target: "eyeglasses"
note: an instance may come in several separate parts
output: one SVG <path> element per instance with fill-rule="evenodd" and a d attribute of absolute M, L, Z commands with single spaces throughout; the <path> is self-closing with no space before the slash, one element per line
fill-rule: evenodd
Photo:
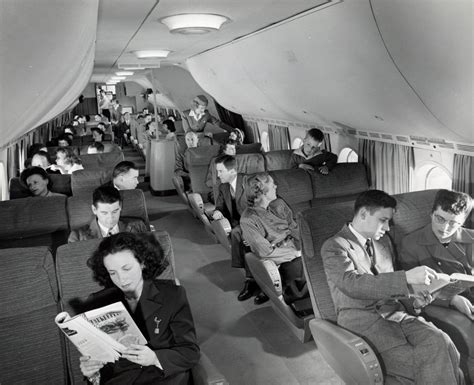
<path fill-rule="evenodd" d="M 448 220 L 446 219 L 440 215 L 435 213 L 434 212 L 433 217 L 437 223 L 441 225 L 446 225 L 444 224 L 448 223 L 450 227 L 458 227 L 462 226 L 463 223 L 457 222 L 458 221 Z"/>

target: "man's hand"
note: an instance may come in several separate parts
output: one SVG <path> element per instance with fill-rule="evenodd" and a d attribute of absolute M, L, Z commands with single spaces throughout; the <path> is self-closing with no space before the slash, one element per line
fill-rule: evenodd
<path fill-rule="evenodd" d="M 299 168 L 307 170 L 314 170 L 314 169 L 311 165 L 303 163 L 302 163 L 298 165 Z"/>
<path fill-rule="evenodd" d="M 456 295 L 451 299 L 450 304 L 451 306 L 468 317 L 470 320 L 474 321 L 474 307 L 472 303 L 466 298 L 460 295 Z"/>
<path fill-rule="evenodd" d="M 212 218 L 215 220 L 219 220 L 224 218 L 223 214 L 218 210 L 215 210 L 213 214 L 212 213 Z"/>
<path fill-rule="evenodd" d="M 329 170 L 327 166 L 325 165 L 322 166 L 318 168 L 320 169 L 318 169 L 321 174 L 326 175 L 329 173 Z"/>
<path fill-rule="evenodd" d="M 148 346 L 142 345 L 131 344 L 129 348 L 124 352 L 123 351 L 122 357 L 130 361 L 142 366 L 149 366 L 153 365 L 161 367 L 158 359 L 154 351 L 149 348 Z"/>
<path fill-rule="evenodd" d="M 430 285 L 432 280 L 438 278 L 436 271 L 426 266 L 418 266 L 414 268 L 407 271 L 406 272 L 407 284 L 419 284 Z"/>

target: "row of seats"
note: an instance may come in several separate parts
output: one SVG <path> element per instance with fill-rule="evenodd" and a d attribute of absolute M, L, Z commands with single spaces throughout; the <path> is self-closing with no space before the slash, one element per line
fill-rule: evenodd
<path fill-rule="evenodd" d="M 60 197 L 62 196 L 25 198 L 0 202 L 0 241 L 0 248 L 22 247 L 29 246 L 47 246 L 54 249 L 63 244 L 67 243 L 67 239 L 71 230 L 75 230 L 88 224 L 93 218 L 91 207 L 92 195 L 86 196 Z M 141 219 L 149 229 L 149 220 L 143 192 L 139 190 L 120 191 L 123 201 L 121 218 L 134 219 Z"/>
<path fill-rule="evenodd" d="M 82 137 L 74 137 L 71 146 L 68 146 L 78 155 L 83 155 L 87 154 L 88 146 L 94 142 L 91 135 L 87 135 Z M 104 153 L 120 151 L 120 147 L 112 142 L 111 135 L 109 134 L 104 134 L 104 138 L 102 142 L 104 146 Z M 52 157 L 54 157 L 56 153 L 56 150 L 62 148 L 59 146 L 48 146 L 47 148 L 48 154 Z"/>
<path fill-rule="evenodd" d="M 374 383 L 375 372 L 382 378 L 381 363 L 377 361 L 377 355 L 366 341 L 337 325 L 335 309 L 327 281 L 321 254 L 321 248 L 325 240 L 337 233 L 343 225 L 352 219 L 354 200 L 331 203 L 320 201 L 312 208 L 301 212 L 298 219 L 300 227 L 302 243 L 302 260 L 309 288 L 315 319 L 309 322 L 310 329 L 320 352 L 342 380 L 347 383 L 367 384 Z M 431 222 L 430 216 L 432 203 L 437 190 L 427 190 L 395 195 L 397 206 L 388 235 L 392 238 L 396 249 L 400 250 L 402 237 L 422 227 Z M 461 354 L 463 370 L 474 381 L 474 323 L 458 311 L 429 304 L 424 310 L 424 317 L 449 334 Z M 367 364 L 372 360 L 372 370 Z"/>
<path fill-rule="evenodd" d="M 64 336 L 54 322 L 55 314 L 66 310 L 70 315 L 75 315 L 74 304 L 101 289 L 93 279 L 86 262 L 98 245 L 101 240 L 90 240 L 64 245 L 58 248 L 55 254 L 55 258 L 48 247 L 17 248 L 0 250 L 0 278 L 3 294 L 0 302 L 2 309 L 0 316 L 0 337 L 3 347 L 0 353 L 0 384 L 83 384 L 84 380 L 79 368 L 79 352 Z M 202 353 L 200 363 L 193 370 L 194 384 L 225 385 L 227 381 Z M 162 231 L 147 234 L 159 242 L 169 263 L 168 267 L 157 279 L 167 279 L 176 280 L 173 251 L 168 233 Z"/>

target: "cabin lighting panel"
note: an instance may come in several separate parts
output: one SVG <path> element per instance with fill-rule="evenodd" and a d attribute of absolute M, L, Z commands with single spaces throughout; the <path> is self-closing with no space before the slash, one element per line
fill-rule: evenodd
<path fill-rule="evenodd" d="M 121 71 L 114 73 L 118 76 L 129 76 L 134 75 L 134 72 L 130 71 Z"/>
<path fill-rule="evenodd" d="M 114 80 L 118 80 L 116 81 L 121 80 L 125 80 L 126 78 L 126 76 L 114 76 L 109 79 Z"/>
<path fill-rule="evenodd" d="M 137 58 L 141 59 L 146 58 L 166 58 L 171 51 L 167 50 L 163 50 L 159 49 L 160 50 L 141 50 L 135 51 L 133 52 Z"/>
<path fill-rule="evenodd" d="M 178 33 L 187 35 L 198 34 L 202 34 L 214 31 L 219 30 L 223 24 L 230 21 L 230 19 L 224 16 L 215 14 L 202 14 L 194 13 L 192 14 L 182 14 L 174 15 L 162 18 L 159 21 L 167 26 L 171 33 Z"/>

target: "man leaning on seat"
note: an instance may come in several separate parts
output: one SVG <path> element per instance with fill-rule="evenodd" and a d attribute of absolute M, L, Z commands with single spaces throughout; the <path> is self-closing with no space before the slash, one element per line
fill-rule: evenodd
<path fill-rule="evenodd" d="M 398 383 L 433 384 L 464 384 L 464 378 L 459 366 L 459 353 L 448 335 L 423 319 L 409 314 L 401 301 L 414 295 L 411 291 L 411 284 L 427 284 L 438 275 L 434 270 L 426 266 L 418 266 L 407 271 L 393 271 L 394 251 L 389 237 L 383 237 L 389 229 L 389 224 L 396 206 L 396 200 L 385 192 L 377 190 L 370 190 L 359 195 L 355 202 L 352 222 L 345 225 L 339 232 L 324 243 L 321 252 L 330 290 L 336 308 L 337 324 L 365 338 L 374 346 L 382 360 L 386 375 L 397 378 Z M 423 303 L 429 302 L 429 298 L 418 302 Z M 414 296 L 422 296 L 419 292 Z"/>
<path fill-rule="evenodd" d="M 421 265 L 425 265 L 440 273 L 452 274 L 457 273 L 472 275 L 474 274 L 473 246 L 474 242 L 474 230 L 463 228 L 462 226 L 472 210 L 472 199 L 468 194 L 446 190 L 439 190 L 435 197 L 431 215 L 431 222 L 424 227 L 410 234 L 403 238 L 401 252 L 399 256 L 401 265 L 405 270 Z M 468 290 L 449 299 L 436 299 L 435 304 L 443 306 L 450 306 L 464 314 L 470 319 L 474 321 L 474 289 Z"/>
<path fill-rule="evenodd" d="M 79 229 L 71 231 L 68 240 L 69 243 L 91 239 L 101 239 L 120 232 L 126 232 L 139 233 L 148 231 L 147 227 L 141 220 L 137 220 L 126 222 L 120 221 L 120 216 L 122 205 L 122 201 L 120 193 L 116 188 L 103 185 L 94 190 L 93 195 L 92 211 L 94 215 L 94 219 L 87 225 Z"/>

